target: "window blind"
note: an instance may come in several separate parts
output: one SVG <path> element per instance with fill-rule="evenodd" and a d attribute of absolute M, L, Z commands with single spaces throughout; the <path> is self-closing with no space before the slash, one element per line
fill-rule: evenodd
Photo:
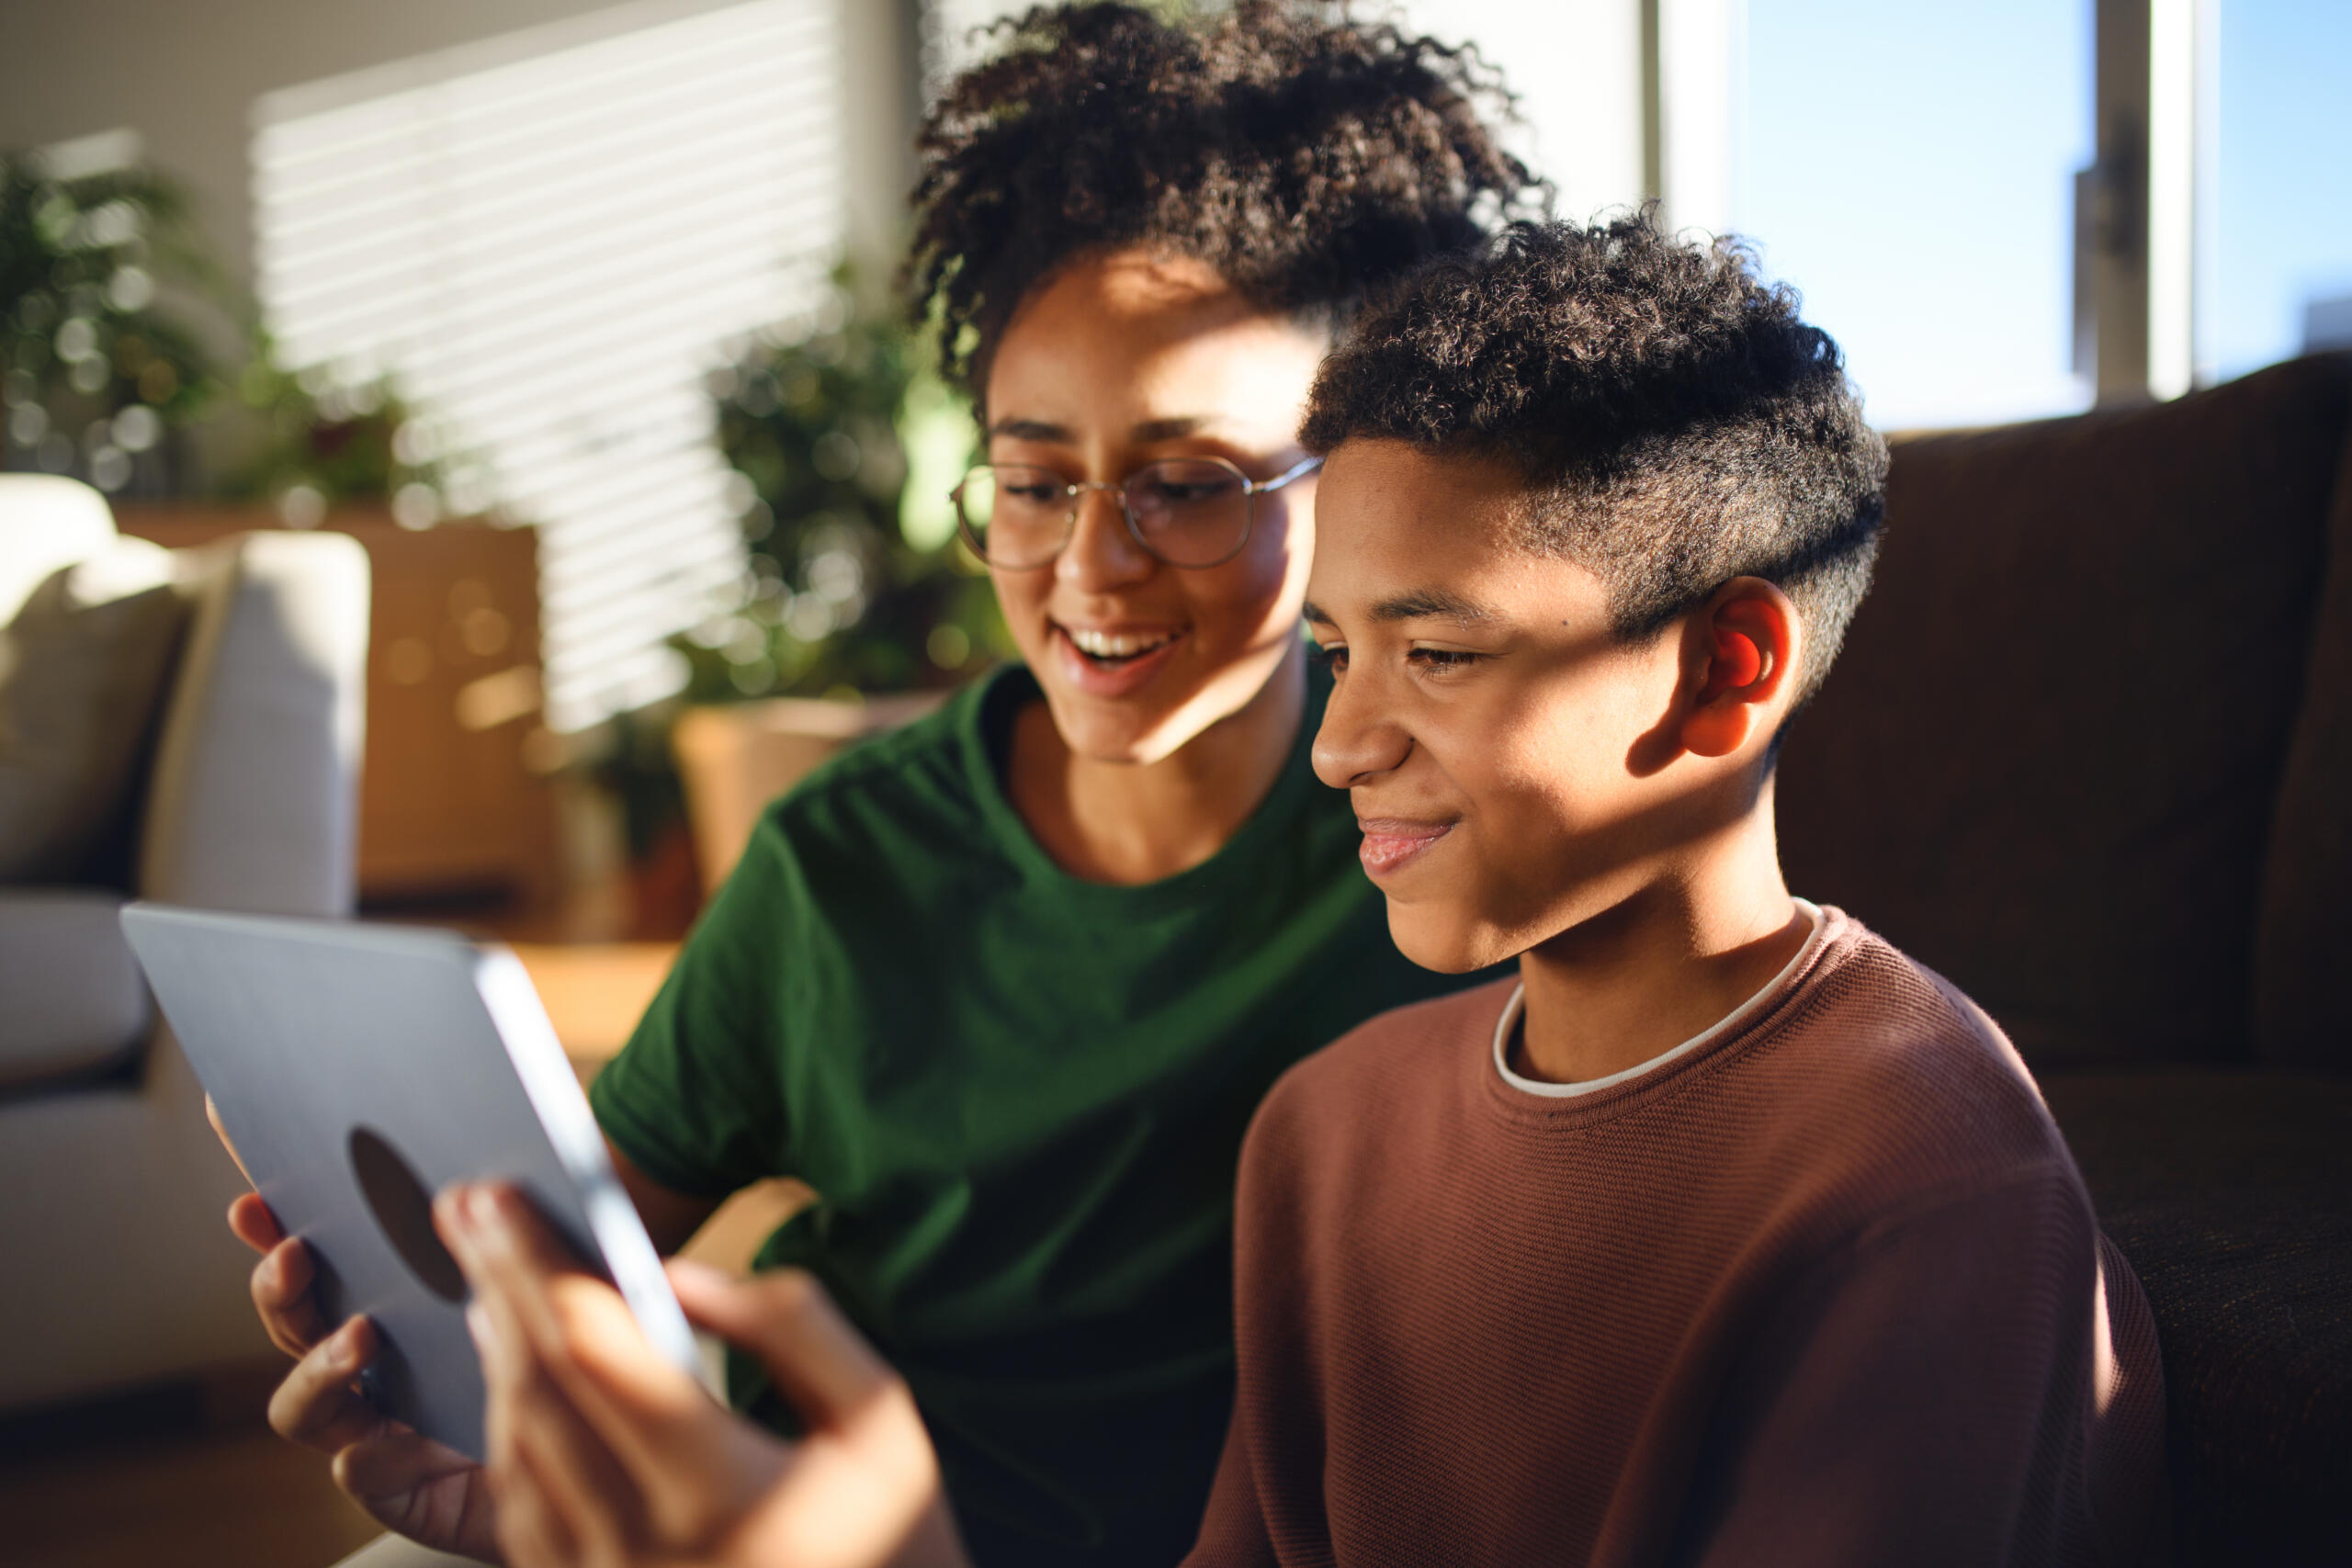
<path fill-rule="evenodd" d="M 258 293 L 284 359 L 337 385 L 360 386 L 388 373 L 421 416 L 414 440 L 442 461 L 448 509 L 536 524 L 540 531 L 545 716 L 553 729 L 573 731 L 677 690 L 683 664 L 664 641 L 739 592 L 746 563 L 738 518 L 745 497 L 716 449 L 705 374 L 758 331 L 809 308 L 842 239 L 840 73 L 832 0 L 755 0 L 712 8 L 639 6 L 270 96 L 256 105 L 253 155 Z M 430 497 L 401 510 L 404 523 L 430 523 Z"/>

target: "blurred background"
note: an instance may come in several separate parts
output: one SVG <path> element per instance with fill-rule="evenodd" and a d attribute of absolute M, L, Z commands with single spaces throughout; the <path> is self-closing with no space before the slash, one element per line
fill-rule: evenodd
<path fill-rule="evenodd" d="M 345 899 L 364 917 L 455 924 L 517 944 L 584 1077 L 616 1048 L 763 802 L 830 752 L 918 713 L 1008 650 L 982 576 L 956 542 L 946 493 L 973 453 L 969 413 L 932 378 L 891 298 L 917 116 L 1002 6 L 985 0 L 406 0 L 396 6 L 276 0 L 0 0 L 0 474 L 69 476 L 102 495 L 118 534 L 185 552 L 259 533 L 344 536 L 365 553 L 367 637 L 353 671 L 365 723 Z M 1520 145 L 1577 218 L 1654 197 L 1674 226 L 1744 234 L 1843 346 L 1875 421 L 1891 431 L 1975 427 L 2167 399 L 2352 338 L 2352 6 L 2330 0 L 1417 0 L 1393 9 L 1411 26 L 1476 45 L 1521 96 Z M 372 1533 L 323 1491 L 318 1467 L 251 1428 L 254 1380 L 198 1336 L 175 1363 L 0 1380 L 0 1562 L 322 1563 Z"/>
<path fill-rule="evenodd" d="M 729 766 L 794 723 L 790 711 L 696 723 L 691 706 L 940 689 L 1001 651 L 984 588 L 956 547 L 944 494 L 969 452 L 964 414 L 924 374 L 889 301 L 914 119 L 926 89 L 969 54 L 993 0 L 674 0 L 607 8 L 559 0 L 316 7 L 278 0 L 83 0 L 72 6 L 8 3 L 0 88 L 6 470 L 73 474 L 109 495 L 120 528 L 175 546 L 258 525 L 356 532 L 377 571 L 359 891 L 367 906 L 481 898 L 564 936 L 673 936 L 733 840 L 689 829 L 677 780 L 678 720 L 715 813 Z M 1656 196 L 1675 225 L 1745 234 L 1844 346 L 1876 421 L 1891 429 L 1995 423 L 2190 389 L 2352 336 L 2351 8 L 2317 0 L 1995 0 L 1963 8 L 1825 0 L 1450 0 L 1400 7 L 1411 25 L 1476 43 L 1521 96 L 1523 149 L 1577 217 Z"/>

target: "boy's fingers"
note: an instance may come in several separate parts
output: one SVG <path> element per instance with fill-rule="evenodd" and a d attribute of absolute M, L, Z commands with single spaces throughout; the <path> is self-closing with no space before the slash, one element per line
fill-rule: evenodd
<path fill-rule="evenodd" d="M 385 1429 L 336 1450 L 331 1466 L 335 1484 L 350 1495 L 362 1500 L 396 1497 L 447 1476 L 477 1468 L 472 1460 L 403 1426 L 384 1423 Z"/>
<path fill-rule="evenodd" d="M 536 1331 L 548 1345 L 550 1366 L 579 1410 L 643 1488 L 655 1513 L 672 1529 L 694 1529 L 723 1489 L 719 1479 L 730 1471 L 731 1420 L 693 1378 L 662 1357 L 647 1339 L 623 1299 L 609 1286 L 580 1275 L 554 1280 L 544 1301 L 545 1315 Z"/>
<path fill-rule="evenodd" d="M 485 1184 L 450 1191 L 436 1206 L 436 1223 L 472 1285 L 492 1342 L 483 1350 L 485 1365 L 524 1366 L 549 1379 L 625 1471 L 644 1485 L 659 1485 L 658 1477 L 696 1474 L 717 1460 L 717 1437 L 698 1425 L 716 1409 L 695 1382 L 652 1350 L 626 1304 L 612 1287 L 580 1271 L 562 1245 L 512 1189 Z"/>
<path fill-rule="evenodd" d="M 466 1319 L 481 1359 L 489 1397 L 485 1435 L 489 1481 L 498 1503 L 497 1534 L 511 1568 L 549 1568 L 581 1562 L 616 1562 L 611 1506 L 594 1495 L 630 1489 L 611 1465 L 599 1463 L 544 1366 L 537 1362 L 509 1292 L 481 1268 L 481 1249 L 459 1215 L 435 1216 L 444 1235 L 475 1289 Z"/>
<path fill-rule="evenodd" d="M 284 1235 L 266 1201 L 256 1193 L 247 1192 L 234 1200 L 228 1209 L 228 1222 L 232 1234 L 255 1252 L 266 1253 L 284 1240 Z"/>
<path fill-rule="evenodd" d="M 282 1437 L 331 1454 L 377 1432 L 382 1417 L 352 1388 L 352 1382 L 377 1351 L 373 1326 L 366 1318 L 354 1318 L 303 1355 L 272 1395 L 267 1412 L 270 1424 Z"/>
<path fill-rule="evenodd" d="M 670 1271 L 673 1286 L 692 1320 L 758 1356 L 800 1414 L 813 1425 L 839 1425 L 899 1384 L 896 1374 L 851 1325 L 813 1277 L 799 1269 L 781 1269 L 741 1283 L 713 1270 L 673 1263 Z"/>
<path fill-rule="evenodd" d="M 556 1514 L 546 1491 L 527 1466 L 515 1463 L 493 1468 L 490 1479 L 495 1503 L 494 1531 L 502 1556 L 510 1568 L 571 1568 L 582 1561 L 578 1545 Z"/>
<path fill-rule="evenodd" d="M 540 1276 L 581 1271 L 584 1265 L 570 1246 L 549 1227 L 527 1199 L 508 1183 L 488 1181 L 454 1185 L 437 1196 L 434 1207 L 435 1227 L 454 1255 L 469 1247 L 480 1267 L 518 1270 Z"/>
<path fill-rule="evenodd" d="M 288 1238 L 272 1248 L 254 1268 L 249 1282 L 253 1303 L 274 1343 L 286 1352 L 300 1359 L 328 1335 L 329 1327 L 314 1296 L 315 1263 L 308 1248 L 299 1238 Z"/>
<path fill-rule="evenodd" d="M 528 1352 L 564 1384 L 566 1393 L 592 1421 L 607 1393 L 627 1396 L 639 1417 L 696 1414 L 709 1407 L 694 1381 L 652 1352 L 627 1305 L 612 1287 L 582 1271 L 562 1243 L 511 1189 L 484 1185 L 458 1193 L 463 1209 L 451 1211 L 452 1247 L 483 1300 L 499 1308 L 492 1325 L 499 1334 L 518 1334 Z M 596 1356 L 600 1376 L 582 1383 L 578 1378 L 583 1353 Z"/>
<path fill-rule="evenodd" d="M 549 1377 L 533 1376 L 503 1383 L 492 1405 L 503 1403 L 506 1431 L 500 1451 L 507 1466 L 524 1469 L 570 1538 L 579 1544 L 583 1562 L 620 1562 L 622 1546 L 641 1538 L 644 1508 L 639 1490 L 619 1462 Z"/>
<path fill-rule="evenodd" d="M 549 1292 L 565 1279 L 584 1279 L 562 1245 L 513 1190 L 489 1183 L 452 1188 L 435 1201 L 435 1223 L 474 1291 L 475 1303 L 468 1315 L 487 1374 L 516 1379 L 559 1371 L 571 1352 L 549 1303 Z"/>

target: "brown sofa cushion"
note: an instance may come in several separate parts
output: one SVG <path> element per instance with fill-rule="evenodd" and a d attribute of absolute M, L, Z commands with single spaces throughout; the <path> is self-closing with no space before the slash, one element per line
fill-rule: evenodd
<path fill-rule="evenodd" d="M 124 825 L 124 811 L 187 616 L 172 553 L 145 541 L 119 538 L 87 560 L 58 570 L 35 589 L 0 634 L 0 883 L 79 881 Z"/>
<path fill-rule="evenodd" d="M 1887 528 L 1877 580 L 1823 694 L 1787 738 L 1778 793 L 1783 853 L 1793 891 L 1840 904 L 1973 995 L 2039 1063 L 2233 1057 L 2250 1051 L 2255 931 L 2269 825 L 2305 677 L 2313 603 L 2326 560 L 2325 525 L 2352 412 L 2352 363 L 2321 357 L 2290 363 L 2168 404 L 1900 443 L 1892 462 Z"/>
<path fill-rule="evenodd" d="M 2352 442 L 2347 442 L 2331 513 L 2329 560 L 2321 588 L 2303 694 L 2275 815 L 2256 953 L 2254 981 L 2257 1051 L 2276 1062 L 2352 1067 Z M 2352 377 L 2352 355 L 2336 358 Z"/>
<path fill-rule="evenodd" d="M 2352 1077 L 2254 1068 L 2172 1067 L 2045 1074 L 2041 1088 L 2082 1170 L 2103 1227 L 2131 1262 L 2150 1303 L 2163 1355 L 2177 1528 L 2181 1539 L 2175 1567 L 2352 1563 L 2352 1514 L 2341 1502 L 2345 1478 L 2352 1475 L 2352 1292 L 2346 1289 L 2352 1243 Z"/>

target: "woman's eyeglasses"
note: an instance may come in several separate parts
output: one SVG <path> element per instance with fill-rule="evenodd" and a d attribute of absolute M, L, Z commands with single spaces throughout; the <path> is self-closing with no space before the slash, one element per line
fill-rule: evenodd
<path fill-rule="evenodd" d="M 1058 555 L 1074 531 L 1080 501 L 1089 490 L 1115 492 L 1128 530 L 1142 547 L 1165 564 L 1181 568 L 1211 568 L 1232 558 L 1247 545 L 1254 522 L 1254 500 L 1317 470 L 1321 458 L 1307 458 L 1262 484 L 1250 479 L 1236 466 L 1218 457 L 1193 457 L 1151 462 L 1115 484 L 1101 481 L 1069 482 L 1052 470 L 1026 465 L 985 465 L 972 468 L 952 492 L 964 535 L 976 553 L 989 564 L 1015 570 L 1043 566 Z"/>

